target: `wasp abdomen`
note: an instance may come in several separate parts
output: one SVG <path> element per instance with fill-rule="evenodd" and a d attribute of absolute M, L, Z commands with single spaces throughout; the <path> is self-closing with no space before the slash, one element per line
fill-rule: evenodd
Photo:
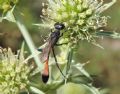
<path fill-rule="evenodd" d="M 46 75 L 42 74 L 42 80 L 44 83 L 48 83 L 47 82 L 49 78 L 49 75 Z"/>

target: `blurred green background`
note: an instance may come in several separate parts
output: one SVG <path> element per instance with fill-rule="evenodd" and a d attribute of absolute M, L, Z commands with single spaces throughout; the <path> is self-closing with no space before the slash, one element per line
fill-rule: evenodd
<path fill-rule="evenodd" d="M 93 83 L 95 87 L 109 88 L 110 92 L 109 94 L 119 94 L 120 90 L 120 39 L 117 39 L 105 38 L 103 39 L 97 39 L 98 43 L 105 48 L 104 49 L 104 50 L 97 47 L 91 44 L 86 42 L 87 41 L 82 41 L 80 45 L 78 46 L 78 50 L 75 57 L 76 60 L 82 63 L 84 63 L 88 61 L 90 61 L 90 63 L 89 64 L 85 66 L 85 68 L 89 73 L 95 75 L 99 75 L 93 79 L 96 81 Z M 41 23 L 41 18 L 40 18 L 42 7 L 42 2 L 47 2 L 44 0 L 20 0 L 20 1 L 17 6 L 15 11 L 20 11 L 18 12 L 21 16 L 22 21 L 23 20 L 31 35 L 37 47 L 44 43 L 44 38 L 45 40 L 49 33 L 49 30 L 42 27 L 38 27 L 33 25 L 35 23 Z M 0 46 L 5 47 L 11 47 L 15 53 L 18 49 L 20 49 L 21 44 L 23 41 L 24 40 L 16 25 L 7 21 L 2 21 L 4 22 L 0 23 Z M 107 30 L 119 32 L 120 34 L 120 0 L 116 0 L 118 1 L 110 8 L 106 11 L 105 10 L 104 15 L 108 16 L 112 17 L 108 19 L 108 25 L 106 28 Z M 80 90 L 78 89 L 83 87 L 73 84 L 69 84 L 65 86 L 64 86 L 62 90 L 60 89 L 58 90 L 58 94 L 70 94 L 69 92 L 76 94 L 86 94 L 84 90 L 82 89 Z M 105 0 L 108 1 L 112 1 L 110 0 Z"/>

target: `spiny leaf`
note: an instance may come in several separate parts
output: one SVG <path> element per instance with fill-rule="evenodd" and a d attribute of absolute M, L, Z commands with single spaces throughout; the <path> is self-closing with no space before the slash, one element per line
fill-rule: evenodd
<path fill-rule="evenodd" d="M 90 90 L 92 93 L 93 94 L 100 94 L 99 90 L 91 85 L 87 85 L 83 84 L 83 86 Z"/>
<path fill-rule="evenodd" d="M 72 66 L 76 68 L 80 71 L 80 72 L 88 78 L 92 80 L 92 79 L 88 72 L 83 68 L 84 64 L 83 64 L 78 63 L 78 64 Z"/>
<path fill-rule="evenodd" d="M 51 27 L 50 26 L 50 24 L 46 24 L 45 23 L 41 24 L 32 24 L 35 26 L 47 28 Z"/>
<path fill-rule="evenodd" d="M 66 73 L 67 75 L 70 69 L 71 63 L 72 62 L 73 50 L 71 49 L 69 49 L 67 60 L 69 60 L 67 62 L 66 69 Z"/>
<path fill-rule="evenodd" d="M 31 86 L 30 88 L 31 90 L 32 91 L 36 94 L 46 94 L 40 90 L 36 88 Z"/>
<path fill-rule="evenodd" d="M 20 58 L 21 62 L 24 61 L 24 44 L 26 43 L 23 42 L 19 53 L 18 58 Z"/>
<path fill-rule="evenodd" d="M 11 22 L 16 22 L 15 18 L 13 14 L 13 12 L 15 7 L 15 5 L 12 9 L 7 12 L 5 16 L 1 17 L 0 18 L 0 22 L 3 22 L 1 21 L 5 19 Z"/>
<path fill-rule="evenodd" d="M 108 37 L 118 39 L 120 39 L 120 33 L 107 31 L 102 31 L 100 32 L 96 32 L 96 35 L 99 36 Z"/>

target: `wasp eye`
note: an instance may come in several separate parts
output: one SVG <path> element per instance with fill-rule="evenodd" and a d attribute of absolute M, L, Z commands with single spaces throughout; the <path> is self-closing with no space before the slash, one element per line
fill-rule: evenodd
<path fill-rule="evenodd" d="M 55 26 L 55 29 L 61 30 L 65 28 L 65 25 L 61 23 L 55 23 L 54 28 Z"/>

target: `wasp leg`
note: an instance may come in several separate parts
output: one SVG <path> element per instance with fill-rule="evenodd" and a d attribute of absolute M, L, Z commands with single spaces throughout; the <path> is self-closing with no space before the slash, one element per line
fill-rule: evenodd
<path fill-rule="evenodd" d="M 61 33 L 60 37 L 64 36 L 63 35 L 63 33 Z"/>
<path fill-rule="evenodd" d="M 43 49 L 40 48 L 36 49 L 40 52 L 43 52 Z"/>
<path fill-rule="evenodd" d="M 55 46 L 67 45 L 68 43 L 67 41 L 67 43 L 55 44 Z"/>
<path fill-rule="evenodd" d="M 54 50 L 54 48 L 52 48 L 53 55 L 55 60 L 56 65 L 63 77 L 65 78 L 65 76 L 59 66 L 57 60 Z"/>
<path fill-rule="evenodd" d="M 51 34 L 53 32 L 51 28 L 50 30 Z"/>

